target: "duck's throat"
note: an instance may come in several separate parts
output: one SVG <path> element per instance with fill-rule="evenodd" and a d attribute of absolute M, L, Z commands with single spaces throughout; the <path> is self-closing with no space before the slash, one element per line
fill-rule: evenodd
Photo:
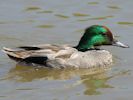
<path fill-rule="evenodd" d="M 89 49 L 93 48 L 93 43 L 88 39 L 86 39 L 82 37 L 80 41 L 79 42 L 79 43 L 76 47 L 77 50 L 80 51 L 87 51 L 85 50 Z"/>
<path fill-rule="evenodd" d="M 89 49 L 93 48 L 93 46 L 86 44 L 78 44 L 76 47 L 77 50 L 80 51 L 85 51 Z"/>

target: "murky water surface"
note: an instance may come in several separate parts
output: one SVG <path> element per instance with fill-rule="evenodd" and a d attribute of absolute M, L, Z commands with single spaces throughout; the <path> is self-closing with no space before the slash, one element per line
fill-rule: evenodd
<path fill-rule="evenodd" d="M 132 59 L 133 59 L 132 53 L 133 49 L 133 15 L 132 11 L 133 1 L 131 0 L 72 0 L 1 0 L 0 3 L 0 50 L 3 46 L 10 47 L 14 47 L 22 45 L 26 45 L 48 43 L 61 44 L 68 43 L 66 44 L 76 45 L 80 38 L 83 33 L 83 30 L 87 27 L 94 24 L 100 24 L 108 26 L 112 31 L 115 35 L 116 38 L 129 45 L 130 47 L 129 49 L 125 49 L 114 47 L 103 47 L 113 53 L 114 59 L 114 64 L 110 70 L 104 72 L 101 68 L 100 72 L 95 70 L 80 70 L 68 69 L 64 70 L 48 69 L 37 69 L 30 67 L 18 66 L 4 54 L 5 53 L 0 52 L 0 100 L 64 100 L 108 100 L 132 100 L 133 96 L 133 63 Z"/>

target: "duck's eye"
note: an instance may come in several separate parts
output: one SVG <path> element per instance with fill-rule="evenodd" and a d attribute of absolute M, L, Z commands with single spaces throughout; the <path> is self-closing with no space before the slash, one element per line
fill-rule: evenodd
<path fill-rule="evenodd" d="M 102 33 L 103 37 L 104 36 L 108 35 L 106 33 Z"/>

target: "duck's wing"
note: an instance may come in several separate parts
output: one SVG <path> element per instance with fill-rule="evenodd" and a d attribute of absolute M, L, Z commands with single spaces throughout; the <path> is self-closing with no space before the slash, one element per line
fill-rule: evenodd
<path fill-rule="evenodd" d="M 44 46 L 39 45 L 35 46 L 25 46 L 19 47 L 15 49 L 11 49 L 9 48 L 3 47 L 3 50 L 2 51 L 6 53 L 9 57 L 15 60 L 21 60 L 25 59 L 29 57 L 33 57 L 39 59 L 37 57 L 43 58 L 42 57 L 42 56 L 46 57 L 48 55 L 53 54 L 57 54 L 55 53 L 59 51 L 63 48 L 60 47 L 59 49 L 59 46 L 52 45 L 48 44 L 50 45 L 46 44 L 48 45 L 42 45 Z"/>
<path fill-rule="evenodd" d="M 66 59 L 70 57 L 73 52 L 73 50 L 69 49 L 72 47 L 64 46 L 65 45 L 61 46 L 54 45 L 48 44 L 44 44 L 46 45 L 29 46 L 27 46 L 19 47 L 19 49 L 15 49 L 5 48 L 4 46 L 3 51 L 12 59 L 18 61 L 22 61 L 30 63 L 34 63 L 41 64 L 46 62 L 46 60 L 49 60 L 47 59 L 51 60 L 51 59 L 53 60 L 57 58 L 64 59 L 65 56 Z"/>

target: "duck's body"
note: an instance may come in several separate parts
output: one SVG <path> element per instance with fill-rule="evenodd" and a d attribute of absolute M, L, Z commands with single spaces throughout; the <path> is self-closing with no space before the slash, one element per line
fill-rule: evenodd
<path fill-rule="evenodd" d="M 48 44 L 45 44 L 45 45 L 29 47 L 24 48 L 28 50 L 21 50 L 23 49 L 17 50 L 13 50 L 6 48 L 4 48 L 4 52 L 6 52 L 9 56 L 11 58 L 19 62 L 20 63 L 35 64 L 43 65 L 44 67 L 57 68 L 83 68 L 98 67 L 102 66 L 102 67 L 106 66 L 111 65 L 112 61 L 112 57 L 111 53 L 105 50 L 89 50 L 85 52 L 78 51 L 78 50 L 72 47 L 66 45 L 60 46 Z M 33 49 L 32 51 L 32 48 L 36 48 L 34 47 L 39 48 L 35 50 Z M 30 50 L 27 49 L 30 48 Z"/>
<path fill-rule="evenodd" d="M 74 47 L 69 46 L 67 45 L 63 45 L 61 46 L 48 44 L 31 46 L 27 46 L 19 47 L 19 51 L 18 49 L 14 50 L 7 48 L 3 48 L 3 51 L 11 58 L 19 62 L 19 63 L 23 63 L 35 65 L 40 65 L 45 67 L 56 68 L 72 68 L 70 67 L 78 68 L 82 68 L 101 67 L 108 66 L 112 64 L 112 55 L 109 51 L 103 50 L 97 50 L 95 49 L 95 45 L 115 45 L 123 47 L 129 47 L 115 40 L 115 42 L 110 31 L 105 27 L 97 25 L 95 25 L 90 27 L 85 31 L 85 32 L 78 45 Z M 90 50 L 91 49 L 93 50 Z"/>

